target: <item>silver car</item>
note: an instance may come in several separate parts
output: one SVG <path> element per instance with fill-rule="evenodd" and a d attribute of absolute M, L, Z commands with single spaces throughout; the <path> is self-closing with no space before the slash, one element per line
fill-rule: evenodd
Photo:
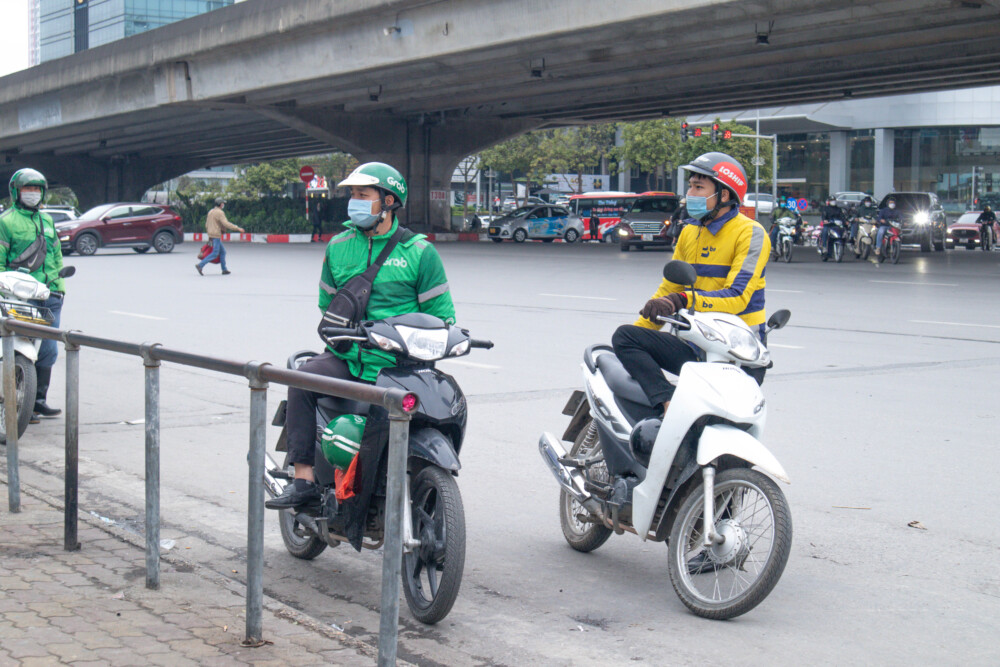
<path fill-rule="evenodd" d="M 574 243 L 581 238 L 583 232 L 582 221 L 575 216 L 571 217 L 568 208 L 549 205 L 532 205 L 519 208 L 489 224 L 488 235 L 491 240 L 498 243 L 504 240 L 512 240 L 519 243 L 529 239 L 538 239 L 548 242 L 561 238 L 568 243 Z"/>

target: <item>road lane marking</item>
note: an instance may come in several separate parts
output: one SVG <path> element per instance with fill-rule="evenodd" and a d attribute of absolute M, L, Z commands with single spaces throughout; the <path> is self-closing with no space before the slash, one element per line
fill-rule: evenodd
<path fill-rule="evenodd" d="M 147 315 L 114 310 L 108 312 L 115 314 L 145 319 L 161 321 L 166 321 L 168 318 Z"/>
<path fill-rule="evenodd" d="M 773 348 L 794 349 L 805 349 L 801 346 L 792 345 L 778 344 L 772 343 L 767 345 L 768 348 Z"/>
<path fill-rule="evenodd" d="M 494 370 L 501 370 L 500 366 L 486 364 L 454 359 L 442 359 L 441 361 L 464 366 L 481 369 Z"/>
<path fill-rule="evenodd" d="M 873 280 L 868 281 L 873 283 L 890 284 L 914 285 L 923 286 L 935 286 L 958 287 L 958 284 L 940 283 L 909 281 L 893 281 Z"/>
<path fill-rule="evenodd" d="M 571 295 L 540 293 L 539 296 L 563 298 L 589 299 L 592 300 L 615 301 L 617 300 L 615 298 L 599 297 L 591 296 Z"/>
<path fill-rule="evenodd" d="M 991 328 L 1000 329 L 1000 325 L 977 324 L 973 323 L 962 323 L 954 322 L 936 321 L 914 320 L 910 320 L 911 323 L 920 323 L 944 325 L 955 326 L 972 327 Z"/>
<path fill-rule="evenodd" d="M 774 293 L 803 293 L 803 290 L 784 290 L 780 289 L 766 288 L 766 291 Z"/>

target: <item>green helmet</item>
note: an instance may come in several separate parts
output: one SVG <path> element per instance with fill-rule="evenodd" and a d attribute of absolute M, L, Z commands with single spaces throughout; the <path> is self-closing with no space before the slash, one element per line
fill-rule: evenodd
<path fill-rule="evenodd" d="M 22 188 L 29 186 L 38 186 L 42 188 L 42 200 L 44 198 L 48 188 L 46 179 L 39 171 L 29 168 L 25 168 L 14 173 L 9 183 L 9 188 L 11 200 L 14 205 L 19 205 L 21 192 Z"/>
<path fill-rule="evenodd" d="M 336 467 L 345 471 L 359 451 L 362 436 L 366 423 L 366 418 L 356 415 L 342 415 L 330 421 L 321 436 L 321 448 L 327 460 Z"/>
<path fill-rule="evenodd" d="M 375 187 L 395 196 L 401 207 L 405 206 L 407 198 L 407 184 L 401 173 L 390 165 L 378 162 L 370 162 L 358 166 L 349 176 L 339 183 L 338 187 L 348 186 Z"/>

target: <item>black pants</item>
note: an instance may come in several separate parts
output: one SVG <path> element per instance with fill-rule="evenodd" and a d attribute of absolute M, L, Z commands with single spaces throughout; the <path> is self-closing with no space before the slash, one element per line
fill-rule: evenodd
<path fill-rule="evenodd" d="M 290 463 L 299 463 L 313 465 L 316 439 L 316 408 L 318 398 L 325 395 L 307 390 L 291 387 L 288 391 L 286 411 L 286 427 L 287 449 Z M 350 373 L 347 363 L 325 350 L 301 366 L 298 370 L 328 377 L 352 381 L 360 381 Z"/>
<path fill-rule="evenodd" d="M 623 325 L 618 328 L 612 338 L 612 345 L 616 354 L 623 366 L 640 385 L 654 406 L 672 399 L 675 388 L 663 375 L 663 369 L 678 376 L 683 364 L 689 361 L 696 361 L 698 358 L 693 348 L 678 338 L 663 332 L 632 325 Z M 766 369 L 762 368 L 744 368 L 743 370 L 761 385 Z"/>

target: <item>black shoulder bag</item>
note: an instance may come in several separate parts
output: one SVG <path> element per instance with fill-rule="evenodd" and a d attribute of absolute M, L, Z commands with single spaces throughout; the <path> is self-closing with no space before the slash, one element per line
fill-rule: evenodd
<path fill-rule="evenodd" d="M 47 252 L 47 248 L 42 229 L 44 223 L 40 221 L 40 225 L 37 231 L 36 237 L 30 245 L 14 259 L 9 262 L 9 266 L 11 270 L 26 269 L 29 273 L 33 273 L 41 267 L 44 262 Z"/>
<path fill-rule="evenodd" d="M 350 347 L 350 341 L 330 341 L 324 331 L 328 327 L 346 328 L 356 326 L 365 316 L 374 280 L 382 265 L 400 241 L 406 241 L 415 234 L 399 226 L 375 260 L 364 272 L 350 279 L 338 290 L 329 303 L 318 327 L 318 333 L 323 341 L 342 353 Z"/>

